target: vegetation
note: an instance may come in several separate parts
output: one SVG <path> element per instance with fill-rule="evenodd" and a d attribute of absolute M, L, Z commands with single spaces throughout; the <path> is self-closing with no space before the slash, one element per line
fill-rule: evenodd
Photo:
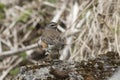
<path fill-rule="evenodd" d="M 32 53 L 37 49 L 32 49 L 33 44 L 37 43 L 39 39 L 41 34 L 39 32 L 41 27 L 43 27 L 47 24 L 53 21 L 53 22 L 57 22 L 64 25 L 64 26 L 60 25 L 58 28 L 63 34 L 66 39 L 66 46 L 63 50 L 61 59 L 64 60 L 62 57 L 65 57 L 65 54 L 70 53 L 71 55 L 69 59 L 70 60 L 79 61 L 83 60 L 87 60 L 90 58 L 95 58 L 100 54 L 104 54 L 110 51 L 116 52 L 120 54 L 120 5 L 120 1 L 118 0 L 9 0 L 11 1 L 5 0 L 0 0 L 0 61 L 1 59 L 0 66 L 0 71 L 6 71 L 0 76 L 0 80 L 4 79 L 7 75 L 8 73 L 13 74 L 17 73 L 18 69 L 12 69 L 17 66 L 19 67 L 20 63 L 31 53 Z M 25 49 L 27 48 L 30 47 L 30 51 L 25 50 L 21 51 L 17 51 L 20 49 Z M 22 54 L 22 57 L 19 55 L 17 55 L 22 53 L 26 53 L 25 58 Z M 34 48 L 36 48 L 35 45 Z"/>

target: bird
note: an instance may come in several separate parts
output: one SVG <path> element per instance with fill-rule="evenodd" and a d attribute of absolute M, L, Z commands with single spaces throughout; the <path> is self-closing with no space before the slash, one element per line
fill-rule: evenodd
<path fill-rule="evenodd" d="M 63 35 L 57 30 L 56 31 L 57 27 L 58 24 L 54 22 L 52 22 L 45 26 L 45 29 L 42 29 L 41 32 L 41 36 L 40 40 L 41 38 L 41 43 L 43 48 L 46 47 L 48 47 L 48 45 L 52 45 L 55 46 L 50 49 L 52 50 L 59 50 L 63 49 L 63 48 L 65 44 L 65 38 L 61 36 Z"/>

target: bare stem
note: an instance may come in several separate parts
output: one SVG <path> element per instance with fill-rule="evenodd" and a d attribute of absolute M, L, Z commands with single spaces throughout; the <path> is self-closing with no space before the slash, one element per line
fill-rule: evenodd
<path fill-rule="evenodd" d="M 37 43 L 27 46 L 24 48 L 15 49 L 10 51 L 7 51 L 0 53 L 0 56 L 6 56 L 4 57 L 8 56 L 18 54 L 21 52 L 26 51 L 32 49 L 34 49 L 38 47 L 38 43 Z"/>

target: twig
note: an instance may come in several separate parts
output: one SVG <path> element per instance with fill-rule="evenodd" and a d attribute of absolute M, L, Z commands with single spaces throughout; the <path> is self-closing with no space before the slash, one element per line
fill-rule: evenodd
<path fill-rule="evenodd" d="M 38 47 L 38 43 L 36 43 L 31 45 L 24 47 L 26 48 L 21 48 L 14 50 L 4 52 L 0 53 L 0 56 L 5 57 L 12 55 L 19 54 L 21 52 L 26 51 L 32 49 L 34 49 Z"/>
<path fill-rule="evenodd" d="M 7 47 L 12 48 L 13 48 L 11 45 L 10 41 L 7 41 L 1 38 L 0 39 L 1 43 L 5 44 Z"/>
<path fill-rule="evenodd" d="M 60 18 L 62 14 L 66 8 L 67 2 L 70 0 L 65 0 L 65 2 L 62 6 L 61 8 L 56 14 L 52 20 L 52 22 L 58 22 L 58 21 Z"/>
<path fill-rule="evenodd" d="M 44 0 L 43 4 L 48 6 L 51 7 L 55 8 L 57 7 L 53 4 L 49 2 L 45 1 Z"/>
<path fill-rule="evenodd" d="M 8 69 L 18 58 L 18 56 L 12 56 L 10 59 L 10 56 L 8 60 L 6 59 L 5 58 L 5 62 L 9 62 L 8 63 L 7 65 L 4 65 L 0 67 L 0 71 Z M 3 63 L 4 63 L 4 62 L 3 61 Z"/>
<path fill-rule="evenodd" d="M 21 58 L 19 58 L 17 62 L 9 67 L 5 72 L 4 70 L 2 77 L 1 75 L 0 80 L 2 80 L 6 77 L 10 70 L 11 70 L 20 63 L 23 59 Z"/>
<path fill-rule="evenodd" d="M 17 29 L 15 27 L 13 30 L 14 41 L 13 39 L 14 43 L 14 48 L 18 48 L 18 42 Z"/>
<path fill-rule="evenodd" d="M 0 52 L 2 52 L 2 48 L 1 39 L 0 42 Z"/>

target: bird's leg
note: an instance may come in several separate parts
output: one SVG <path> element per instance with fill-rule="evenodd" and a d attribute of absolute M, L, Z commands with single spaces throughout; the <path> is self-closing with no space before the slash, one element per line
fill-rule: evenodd
<path fill-rule="evenodd" d="M 61 51 L 57 50 L 58 54 L 60 54 L 60 52 Z"/>
<path fill-rule="evenodd" d="M 42 47 L 42 43 L 41 38 L 37 41 L 38 47 L 39 48 L 41 49 Z"/>
<path fill-rule="evenodd" d="M 48 48 L 43 48 L 46 52 L 50 52 L 50 49 Z"/>

